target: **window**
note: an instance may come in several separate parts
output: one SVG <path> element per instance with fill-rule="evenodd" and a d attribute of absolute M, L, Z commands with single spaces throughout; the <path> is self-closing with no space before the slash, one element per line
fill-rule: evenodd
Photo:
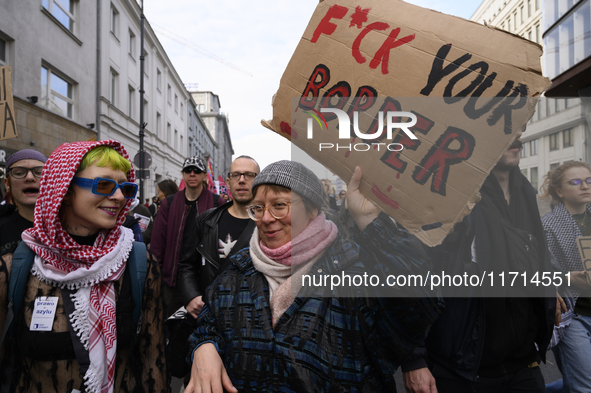
<path fill-rule="evenodd" d="M 156 134 L 159 138 L 161 135 L 161 114 L 157 112 L 156 117 Z"/>
<path fill-rule="evenodd" d="M 171 100 L 172 96 L 171 87 L 169 84 L 167 87 L 167 101 L 170 105 L 171 104 Z"/>
<path fill-rule="evenodd" d="M 538 25 L 540 24 L 536 25 L 535 30 L 536 28 L 536 43 L 540 43 L 540 25 Z"/>
<path fill-rule="evenodd" d="M 530 169 L 530 180 L 531 184 L 536 191 L 536 195 L 538 192 L 538 168 L 536 167 L 534 167 Z"/>
<path fill-rule="evenodd" d="M 563 131 L 563 146 L 564 148 L 571 147 L 573 146 L 572 139 L 572 129 L 568 129 Z"/>
<path fill-rule="evenodd" d="M 530 29 L 528 32 L 528 40 L 531 41 L 532 41 L 533 35 L 532 37 L 532 32 Z"/>
<path fill-rule="evenodd" d="M 166 138 L 166 142 L 169 144 L 170 144 L 171 132 L 171 124 L 169 123 L 167 123 L 167 128 L 166 132 L 167 132 Z"/>
<path fill-rule="evenodd" d="M 145 49 L 143 53 L 144 57 L 144 75 L 147 77 L 149 77 L 149 69 L 150 69 L 148 53 Z"/>
<path fill-rule="evenodd" d="M 158 91 L 162 92 L 162 75 L 161 71 L 157 68 L 157 87 Z"/>
<path fill-rule="evenodd" d="M 502 26 L 502 30 L 505 30 L 505 23 L 503 23 Z"/>
<path fill-rule="evenodd" d="M 552 171 L 556 169 L 560 164 L 558 163 L 554 163 L 550 165 L 550 170 Z"/>
<path fill-rule="evenodd" d="M 174 106 L 175 112 L 179 113 L 178 112 L 178 98 L 177 94 L 175 94 L 174 101 Z"/>
<path fill-rule="evenodd" d="M 74 103 L 73 96 L 73 84 L 61 77 L 56 75 L 55 71 L 48 67 L 42 66 L 41 69 L 41 106 L 71 119 L 73 118 L 73 107 Z"/>
<path fill-rule="evenodd" d="M 136 37 L 134 33 L 130 30 L 128 31 L 129 38 L 128 53 L 133 57 L 134 57 L 135 49 L 135 39 Z"/>
<path fill-rule="evenodd" d="M 128 86 L 129 93 L 128 98 L 128 111 L 129 117 L 131 117 L 132 118 L 134 114 L 135 98 L 135 90 L 132 86 Z"/>
<path fill-rule="evenodd" d="M 7 43 L 4 39 L 0 38 L 0 66 L 8 65 L 7 64 Z"/>
<path fill-rule="evenodd" d="M 530 141 L 530 156 L 536 156 L 538 151 L 538 139 L 533 139 L 535 140 Z"/>
<path fill-rule="evenodd" d="M 535 8 L 536 12 L 538 10 L 540 6 L 539 4 L 539 0 L 535 0 Z"/>
<path fill-rule="evenodd" d="M 531 17 L 531 0 L 528 0 L 528 18 Z"/>
<path fill-rule="evenodd" d="M 549 136 L 549 147 L 550 151 L 560 150 L 559 149 L 559 133 L 554 133 Z"/>
<path fill-rule="evenodd" d="M 521 24 L 523 24 L 525 20 L 525 15 L 524 8 L 523 4 L 520 8 L 520 14 Z"/>
<path fill-rule="evenodd" d="M 116 105 L 117 90 L 118 84 L 118 74 L 113 70 L 111 70 L 110 81 L 110 88 L 109 97 L 112 105 Z"/>
<path fill-rule="evenodd" d="M 73 32 L 74 28 L 74 0 L 43 0 L 42 3 L 43 7 L 61 23 L 64 27 Z"/>
<path fill-rule="evenodd" d="M 513 29 L 516 30 L 517 28 L 517 13 L 516 11 L 513 15 Z"/>
<path fill-rule="evenodd" d="M 511 21 L 509 17 L 507 20 L 507 31 L 511 32 Z"/>
<path fill-rule="evenodd" d="M 181 101 L 180 108 L 180 116 L 182 120 L 184 117 L 183 113 L 184 111 L 184 106 L 182 102 Z"/>
<path fill-rule="evenodd" d="M 111 4 L 110 15 L 110 30 L 116 37 L 118 34 L 119 13 L 116 8 Z"/>
<path fill-rule="evenodd" d="M 177 151 L 179 147 L 178 144 L 178 132 L 175 128 L 174 133 L 174 147 Z"/>
<path fill-rule="evenodd" d="M 520 152 L 520 158 L 526 158 L 527 156 L 527 154 L 526 149 L 527 145 L 525 142 L 522 146 L 522 148 Z"/>
<path fill-rule="evenodd" d="M 565 109 L 569 108 L 571 105 L 571 100 L 567 98 L 565 100 Z"/>

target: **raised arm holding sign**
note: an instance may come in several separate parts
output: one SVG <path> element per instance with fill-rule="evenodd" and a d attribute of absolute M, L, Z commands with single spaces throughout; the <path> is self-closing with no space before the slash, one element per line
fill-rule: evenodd
<path fill-rule="evenodd" d="M 542 51 L 539 45 L 505 32 L 398 1 L 325 0 L 320 2 L 283 76 L 273 103 L 273 119 L 262 124 L 283 136 L 342 178 L 348 180 L 358 164 L 366 174 L 360 188 L 362 193 L 428 245 L 438 245 L 478 200 L 477 192 L 492 168 L 533 114 L 537 99 L 550 82 L 541 75 L 540 58 Z"/>

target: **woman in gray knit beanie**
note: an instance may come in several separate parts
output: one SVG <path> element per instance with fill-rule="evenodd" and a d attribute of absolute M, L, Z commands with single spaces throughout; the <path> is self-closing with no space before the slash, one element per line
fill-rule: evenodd
<path fill-rule="evenodd" d="M 227 392 L 262 391 L 304 392 L 309 391 L 387 391 L 395 389 L 393 374 L 410 346 L 409 342 L 421 337 L 437 315 L 437 303 L 432 303 L 414 318 L 399 320 L 389 302 L 398 303 L 408 299 L 395 298 L 383 299 L 364 297 L 333 298 L 334 294 L 328 291 L 307 295 L 304 276 L 333 272 L 339 274 L 349 268 L 368 270 L 380 262 L 361 251 L 365 247 L 375 255 L 382 251 L 386 263 L 397 264 L 395 258 L 408 259 L 411 263 L 422 264 L 418 254 L 402 255 L 399 243 L 392 239 L 403 237 L 390 219 L 360 193 L 361 169 L 356 168 L 348 188 L 348 206 L 359 232 L 357 245 L 339 236 L 337 227 L 321 211 L 325 200 L 321 182 L 315 174 L 301 163 L 290 161 L 280 161 L 268 165 L 253 181 L 253 203 L 246 209 L 258 228 L 252 235 L 250 246 L 232 257 L 228 268 L 220 274 L 208 289 L 204 297 L 208 300 L 199 317 L 199 327 L 191 337 L 193 365 L 186 391 L 221 392 L 222 386 Z"/>

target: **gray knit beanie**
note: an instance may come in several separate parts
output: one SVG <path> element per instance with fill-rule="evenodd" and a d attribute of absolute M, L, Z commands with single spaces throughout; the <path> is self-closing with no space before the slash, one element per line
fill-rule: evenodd
<path fill-rule="evenodd" d="M 287 188 L 313 203 L 316 207 L 320 208 L 324 205 L 323 190 L 321 182 L 315 174 L 301 163 L 293 161 L 283 160 L 267 165 L 254 180 L 253 185 L 253 189 L 259 185 L 272 184 L 282 186 Z"/>

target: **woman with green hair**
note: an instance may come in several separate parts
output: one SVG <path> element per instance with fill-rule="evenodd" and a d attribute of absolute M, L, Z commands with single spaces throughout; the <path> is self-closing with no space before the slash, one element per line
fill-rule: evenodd
<path fill-rule="evenodd" d="M 23 306 L 16 313 L 12 322 L 13 332 L 3 342 L 3 355 L 0 365 L 2 386 L 10 386 L 10 392 L 37 392 L 44 388 L 59 392 L 164 392 L 168 390 L 164 354 L 163 322 L 159 265 L 152 259 L 147 257 L 147 275 L 141 300 L 141 316 L 136 324 L 134 316 L 133 285 L 140 281 L 128 268 L 130 257 L 145 261 L 146 253 L 137 253 L 132 231 L 122 226 L 138 187 L 125 148 L 117 141 L 64 143 L 51 154 L 43 170 L 38 201 L 35 208 L 34 227 L 23 233 L 23 241 L 35 255 L 24 293 Z M 4 326 L 7 303 L 7 290 L 13 259 L 9 257 L 0 262 L 0 326 Z M 52 316 L 44 331 L 40 330 L 37 317 L 39 310 Z M 43 308 L 43 301 L 55 300 L 54 308 Z"/>

